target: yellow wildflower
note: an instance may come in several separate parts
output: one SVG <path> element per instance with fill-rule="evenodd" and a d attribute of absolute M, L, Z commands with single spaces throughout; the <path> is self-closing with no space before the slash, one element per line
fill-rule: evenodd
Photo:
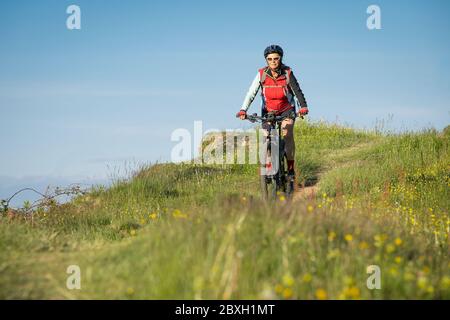
<path fill-rule="evenodd" d="M 327 298 L 327 292 L 323 289 L 320 288 L 316 290 L 315 295 L 318 300 L 326 300 Z"/>
<path fill-rule="evenodd" d="M 285 288 L 283 291 L 283 297 L 284 299 L 288 299 L 292 298 L 293 294 L 293 290 L 290 288 Z"/>
<path fill-rule="evenodd" d="M 417 281 L 417 286 L 421 289 L 426 289 L 428 282 L 427 278 L 422 276 L 423 277 L 419 277 Z"/>
<path fill-rule="evenodd" d="M 331 259 L 339 257 L 341 254 L 340 250 L 338 248 L 334 249 L 333 249 L 329 251 L 327 255 L 327 259 L 328 259 L 332 260 Z"/>
<path fill-rule="evenodd" d="M 369 246 L 369 244 L 367 242 L 363 241 L 361 243 L 360 241 L 359 248 L 362 250 L 364 250 L 368 248 Z"/>
<path fill-rule="evenodd" d="M 173 217 L 177 218 L 181 218 L 186 219 L 188 217 L 187 214 L 183 213 L 178 209 L 175 209 L 172 214 L 173 216 Z"/>
<path fill-rule="evenodd" d="M 344 238 L 347 242 L 351 242 L 353 240 L 353 236 L 350 234 L 346 234 Z"/>
<path fill-rule="evenodd" d="M 442 288 L 442 289 L 446 290 L 450 288 L 450 277 L 446 276 L 445 276 L 441 279 L 440 284 Z"/>
<path fill-rule="evenodd" d="M 360 293 L 359 288 L 355 287 L 351 287 L 349 288 L 347 293 L 350 298 L 354 299 L 358 299 L 360 295 Z"/>
<path fill-rule="evenodd" d="M 355 286 L 351 286 L 351 287 L 344 289 L 344 294 L 345 298 L 355 299 L 359 299 L 360 297 L 360 290 L 359 288 Z"/>
<path fill-rule="evenodd" d="M 281 294 L 283 291 L 283 286 L 281 284 L 277 284 L 275 287 L 275 291 L 277 294 Z"/>
<path fill-rule="evenodd" d="M 407 281 L 413 281 L 415 279 L 415 275 L 414 274 L 410 272 L 406 272 L 404 275 L 404 280 Z"/>
<path fill-rule="evenodd" d="M 375 243 L 373 244 L 377 247 L 381 247 L 386 240 L 387 240 L 388 236 L 384 234 L 379 234 L 381 235 L 375 235 L 374 237 Z"/>
<path fill-rule="evenodd" d="M 386 251 L 387 253 L 391 253 L 395 251 L 395 246 L 391 244 L 388 244 L 386 247 Z"/>
<path fill-rule="evenodd" d="M 397 276 L 398 274 L 398 269 L 395 267 L 393 267 L 389 269 L 389 273 L 393 276 Z"/>
<path fill-rule="evenodd" d="M 348 286 L 354 286 L 355 282 L 355 280 L 350 276 L 345 276 L 344 279 L 344 283 Z"/>
<path fill-rule="evenodd" d="M 309 273 L 305 273 L 302 278 L 302 280 L 304 283 L 308 283 L 312 281 L 312 275 Z"/>
<path fill-rule="evenodd" d="M 293 286 L 294 282 L 294 280 L 292 276 L 288 274 L 287 274 L 283 276 L 282 281 L 285 286 L 289 287 Z"/>
<path fill-rule="evenodd" d="M 336 233 L 333 231 L 331 231 L 328 235 L 328 241 L 330 241 L 330 242 L 334 240 L 336 237 Z"/>

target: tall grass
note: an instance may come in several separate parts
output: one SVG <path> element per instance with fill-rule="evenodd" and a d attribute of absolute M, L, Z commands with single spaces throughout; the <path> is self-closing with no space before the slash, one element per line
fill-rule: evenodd
<path fill-rule="evenodd" d="M 31 216 L 1 216 L 0 221 L 0 298 L 54 298 L 83 299 L 87 298 L 152 299 L 186 298 L 205 299 L 279 298 L 283 299 L 450 298 L 450 268 L 448 256 L 449 214 L 449 167 L 448 136 L 434 131 L 396 135 L 357 130 L 324 123 L 302 122 L 296 125 L 295 135 L 297 144 L 296 162 L 300 184 L 318 184 L 320 192 L 313 199 L 289 202 L 282 196 L 272 204 L 260 200 L 256 165 L 226 165 L 160 164 L 140 167 L 125 180 L 118 180 L 108 189 L 98 188 L 65 204 L 38 211 Z M 66 267 L 73 264 L 79 265 L 82 271 L 82 290 L 66 289 Z M 366 285 L 368 265 L 378 265 L 381 269 L 381 290 L 369 290 Z"/>

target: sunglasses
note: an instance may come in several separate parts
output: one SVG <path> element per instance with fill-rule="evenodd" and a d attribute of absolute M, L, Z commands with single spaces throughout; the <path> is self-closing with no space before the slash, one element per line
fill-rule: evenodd
<path fill-rule="evenodd" d="M 272 58 L 273 57 L 268 57 L 267 60 L 270 61 L 276 61 L 280 60 L 280 57 L 276 57 Z"/>

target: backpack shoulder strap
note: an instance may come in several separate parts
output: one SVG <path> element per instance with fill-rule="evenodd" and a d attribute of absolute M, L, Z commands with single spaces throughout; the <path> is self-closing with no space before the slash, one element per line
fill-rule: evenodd
<path fill-rule="evenodd" d="M 259 70 L 260 74 L 260 81 L 262 87 L 263 85 L 267 75 L 266 72 L 266 68 L 262 68 Z"/>
<path fill-rule="evenodd" d="M 286 82 L 286 86 L 290 85 L 289 84 L 291 72 L 291 69 L 288 67 L 286 67 L 285 70 Z"/>

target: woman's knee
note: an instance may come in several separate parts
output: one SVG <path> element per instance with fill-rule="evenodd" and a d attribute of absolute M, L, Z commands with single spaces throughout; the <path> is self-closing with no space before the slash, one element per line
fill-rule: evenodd
<path fill-rule="evenodd" d="M 282 135 L 286 137 L 286 138 L 290 138 L 293 137 L 293 133 L 294 121 L 291 119 L 285 119 L 282 123 Z"/>

